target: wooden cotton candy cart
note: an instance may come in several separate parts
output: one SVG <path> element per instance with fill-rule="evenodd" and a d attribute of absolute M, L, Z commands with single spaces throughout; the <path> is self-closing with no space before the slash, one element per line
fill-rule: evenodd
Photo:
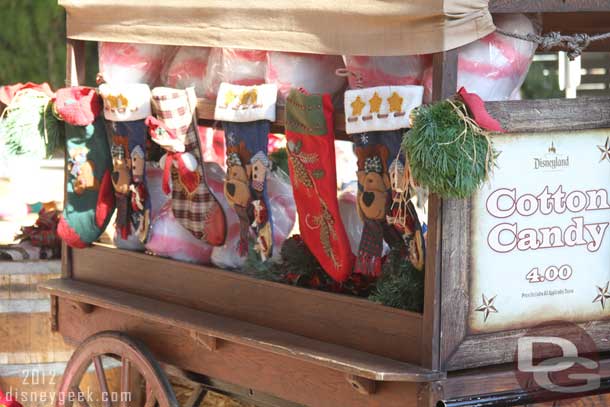
<path fill-rule="evenodd" d="M 473 238 L 481 225 L 475 197 L 471 200 L 444 200 L 432 195 L 429 201 L 429 228 L 423 315 L 389 308 L 365 300 L 282 285 L 208 267 L 192 265 L 98 244 L 84 250 L 63 249 L 63 277 L 39 286 L 52 297 L 52 328 L 78 347 L 60 386 L 60 394 L 79 394 L 78 377 L 93 364 L 102 390 L 109 390 L 101 355 L 114 355 L 120 362 L 120 391 L 133 391 L 132 370 L 138 370 L 143 378 L 141 405 L 178 405 L 164 370 L 200 386 L 188 406 L 196 406 L 207 388 L 229 393 L 262 405 L 361 406 L 433 406 L 442 399 L 447 405 L 515 405 L 532 402 L 527 391 L 522 392 L 512 364 L 518 338 L 532 332 L 531 321 L 518 321 L 499 328 L 481 328 L 481 314 L 493 312 L 492 293 L 481 303 L 470 295 L 472 281 L 482 275 Z M 610 31 L 610 5 L 607 1 L 501 0 L 463 2 L 456 1 L 400 0 L 380 2 L 356 1 L 348 7 L 330 2 L 258 1 L 244 5 L 217 1 L 144 1 L 59 0 L 68 12 L 67 86 L 84 83 L 84 41 L 110 41 L 230 47 L 337 54 L 372 55 L 434 53 L 434 100 L 451 96 L 456 91 L 457 47 L 492 32 L 490 13 L 541 13 L 545 30 L 594 33 Z M 610 128 L 610 99 L 578 99 L 487 103 L 488 111 L 512 134 L 567 131 L 577 132 Z M 573 319 L 592 339 L 600 352 L 601 377 L 609 376 L 610 362 L 602 353 L 610 350 L 610 314 Z M 198 104 L 198 119 L 212 124 L 214 105 L 201 99 Z M 581 405 L 606 405 L 608 399 L 596 395 L 580 401 Z M 283 127 L 284 111 L 279 108 L 276 126 Z M 337 132 L 341 136 L 343 116 L 336 114 Z M 469 397 L 493 393 L 473 404 Z M 610 51 L 609 42 L 594 45 Z M 600 393 L 608 383 L 602 380 Z"/>

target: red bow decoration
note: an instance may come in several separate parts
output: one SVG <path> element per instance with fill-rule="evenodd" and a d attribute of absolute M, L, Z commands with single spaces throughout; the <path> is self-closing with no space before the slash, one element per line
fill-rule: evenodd
<path fill-rule="evenodd" d="M 472 115 L 476 123 L 483 129 L 494 132 L 506 132 L 497 120 L 492 117 L 487 111 L 483 100 L 475 93 L 469 93 L 463 86 L 458 92 L 458 94 Z"/>
<path fill-rule="evenodd" d="M 165 194 L 170 194 L 171 190 L 169 184 L 171 169 L 174 162 L 177 164 L 178 172 L 180 180 L 185 189 L 190 193 L 194 192 L 199 185 L 200 181 L 197 171 L 190 171 L 186 166 L 182 156 L 186 153 L 168 151 L 166 154 L 166 158 L 162 181 L 162 189 Z M 150 116 L 145 120 L 145 124 L 148 126 L 150 136 L 154 141 L 158 136 L 158 132 L 166 132 L 170 138 L 175 139 L 177 138 L 173 131 L 169 129 L 159 120 L 152 116 Z"/>

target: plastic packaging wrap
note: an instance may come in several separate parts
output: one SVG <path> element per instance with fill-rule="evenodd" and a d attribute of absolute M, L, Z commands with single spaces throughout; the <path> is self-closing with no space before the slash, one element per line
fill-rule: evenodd
<path fill-rule="evenodd" d="M 200 264 L 210 264 L 213 247 L 196 238 L 180 224 L 180 222 L 172 215 L 171 204 L 168 200 L 157 217 L 153 218 L 149 240 L 146 245 L 146 250 L 156 255 L 170 258 L 181 261 Z M 237 223 L 237 216 L 231 217 L 227 210 L 226 201 L 223 194 L 223 186 L 224 172 L 216 163 L 204 163 L 204 167 L 206 172 L 206 180 L 210 188 L 221 204 L 224 212 L 227 217 L 227 224 Z"/>
<path fill-rule="evenodd" d="M 111 84 L 122 84 L 145 83 L 152 87 L 159 83 L 161 71 L 164 65 L 172 56 L 175 51 L 175 47 L 158 45 L 100 42 L 98 47 L 99 63 L 99 69 L 105 81 Z"/>
<path fill-rule="evenodd" d="M 345 56 L 344 58 L 346 67 L 348 71 L 354 74 L 348 77 L 350 89 L 358 88 L 358 82 L 357 77 L 361 77 L 361 87 L 370 87 L 390 85 L 421 85 L 424 71 L 427 66 L 431 64 L 431 57 L 424 55 L 413 55 L 411 56 Z"/>
<path fill-rule="evenodd" d="M 274 238 L 273 259 L 278 259 L 280 251 L 284 241 L 289 237 L 294 227 L 296 216 L 296 208 L 290 182 L 288 175 L 279 170 L 270 173 L 267 182 L 269 200 L 273 221 L 273 228 Z M 212 263 L 221 268 L 239 268 L 245 263 L 245 257 L 238 256 L 239 232 L 239 224 L 235 212 L 230 208 L 224 196 L 217 196 L 227 215 L 228 230 L 228 234 L 226 242 L 224 246 L 214 248 L 212 254 Z"/>
<path fill-rule="evenodd" d="M 469 92 L 478 94 L 484 101 L 498 101 L 514 99 L 518 97 L 518 92 L 527 74 L 537 46 L 530 42 L 508 37 L 499 33 L 495 32 L 485 37 L 463 47 L 459 49 L 458 62 L 458 89 L 464 87 Z M 536 30 L 531 20 L 523 14 L 503 14 L 495 16 L 494 21 L 497 27 L 505 31 L 517 33 L 524 35 L 529 33 L 534 34 Z M 424 99 L 426 103 L 430 102 L 432 89 L 432 69 L 428 68 L 424 75 L 425 94 Z"/>
<path fill-rule="evenodd" d="M 167 201 L 170 198 L 162 192 L 162 179 L 163 173 L 162 169 L 156 167 L 153 163 L 147 162 L 146 171 L 148 193 L 150 194 L 151 202 L 151 220 L 156 218 Z M 117 230 L 113 237 L 113 241 L 116 246 L 121 249 L 137 251 L 145 251 L 145 245 L 141 243 L 137 235 L 132 231 L 127 239 L 122 239 Z"/>
<path fill-rule="evenodd" d="M 345 78 L 335 74 L 336 70 L 344 67 L 341 56 L 296 53 L 284 52 L 267 52 L 267 66 L 265 78 L 266 83 L 277 84 L 279 92 L 279 101 L 283 104 L 291 88 L 302 88 L 311 93 L 328 93 L 332 95 L 336 94 L 344 88 L 345 84 Z"/>
<path fill-rule="evenodd" d="M 350 183 L 357 180 L 356 174 L 357 164 L 357 157 L 354 151 L 354 145 L 351 141 L 337 140 L 335 142 L 336 170 L 337 172 L 337 180 L 338 188 L 342 189 Z"/>
<path fill-rule="evenodd" d="M 205 162 L 212 162 L 217 164 L 224 170 L 226 170 L 225 154 L 226 146 L 225 148 L 224 132 L 223 130 L 209 127 L 199 126 L 200 142 L 202 153 L 202 160 Z"/>
<path fill-rule="evenodd" d="M 146 245 L 146 249 L 153 254 L 181 261 L 199 264 L 209 264 L 212 248 L 213 247 L 194 237 L 191 233 L 181 226 L 172 213 L 171 204 L 168 200 L 157 217 L 153 222 L 151 230 L 151 237 Z"/>
<path fill-rule="evenodd" d="M 184 46 L 179 47 L 173 58 L 165 66 L 163 70 L 161 79 L 164 86 L 168 86 L 174 88 L 185 89 L 189 87 L 195 87 L 196 94 L 200 97 L 204 97 L 204 86 L 207 69 L 210 48 L 204 47 L 192 47 Z"/>
<path fill-rule="evenodd" d="M 266 51 L 219 48 L 212 48 L 210 52 L 208 62 L 206 74 L 204 82 L 205 93 L 205 97 L 211 100 L 215 100 L 220 84 L 223 82 L 246 86 L 265 83 L 266 59 Z"/>

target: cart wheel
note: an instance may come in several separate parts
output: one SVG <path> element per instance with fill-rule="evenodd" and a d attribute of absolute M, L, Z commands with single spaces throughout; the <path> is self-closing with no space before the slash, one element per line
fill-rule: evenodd
<path fill-rule="evenodd" d="M 120 361 L 120 407 L 132 406 L 131 400 L 127 399 L 126 395 L 133 390 L 130 385 L 134 370 L 138 373 L 146 387 L 143 403 L 144 407 L 179 407 L 178 401 L 166 376 L 153 356 L 144 345 L 121 333 L 108 331 L 97 334 L 87 339 L 75 350 L 66 367 L 60 386 L 56 403 L 56 407 L 70 407 L 75 406 L 86 407 L 90 405 L 86 395 L 80 387 L 84 375 L 93 364 L 101 395 L 99 399 L 103 407 L 112 407 L 117 405 L 113 403 L 101 357 L 106 356 Z"/>

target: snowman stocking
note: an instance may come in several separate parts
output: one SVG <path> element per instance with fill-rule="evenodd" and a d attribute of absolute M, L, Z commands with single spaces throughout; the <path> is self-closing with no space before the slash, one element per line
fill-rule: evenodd
<path fill-rule="evenodd" d="M 114 210 L 114 199 L 111 180 L 111 162 L 106 133 L 103 120 L 99 115 L 101 108 L 101 103 L 94 89 L 81 87 L 58 89 L 54 107 L 56 114 L 65 121 L 68 162 L 67 199 L 62 217 L 58 225 L 58 234 L 70 247 L 81 248 L 85 247 L 98 239 L 106 227 Z"/>
<path fill-rule="evenodd" d="M 162 87 L 152 89 L 153 111 L 154 116 L 149 116 L 146 120 L 152 140 L 163 148 L 166 152 L 161 161 L 164 171 L 162 187 L 165 193 L 171 192 L 173 213 L 176 219 L 196 237 L 213 246 L 223 245 L 226 237 L 226 220 L 222 208 L 207 185 L 201 157 L 200 143 L 195 114 L 196 100 L 193 87 L 185 90 Z"/>
<path fill-rule="evenodd" d="M 354 261 L 348 238 L 340 217 L 337 198 L 337 184 L 335 158 L 333 116 L 333 107 L 330 95 L 307 95 L 293 88 L 288 97 L 286 105 L 286 134 L 288 141 L 289 167 L 299 218 L 301 236 L 307 246 L 327 273 L 336 281 L 342 282 L 350 275 Z"/>
<path fill-rule="evenodd" d="M 111 152 L 113 163 L 113 183 L 118 208 L 116 222 L 116 226 L 122 239 L 126 239 L 130 234 L 134 234 L 142 244 L 147 241 L 150 223 L 150 211 L 151 205 L 146 180 L 146 139 L 148 134 L 144 119 L 151 114 L 150 99 L 151 94 L 148 85 L 140 84 L 113 86 L 103 83 L 100 87 L 100 93 L 104 101 L 104 113 L 111 136 Z"/>
<path fill-rule="evenodd" d="M 355 145 L 355 151 L 358 158 L 358 186 L 357 203 L 359 212 L 364 224 L 354 272 L 377 276 L 381 273 L 383 241 L 385 240 L 390 246 L 402 250 L 406 248 L 404 241 L 398 229 L 388 223 L 387 217 L 391 215 L 391 206 L 393 195 L 389 169 L 396 170 L 404 166 L 404 161 L 399 158 L 400 143 L 402 139 L 403 129 L 409 127 L 409 114 L 411 109 L 421 104 L 423 89 L 417 86 L 384 86 L 347 91 L 345 95 L 346 131 L 352 135 Z"/>
<path fill-rule="evenodd" d="M 275 120 L 275 104 L 277 96 L 277 88 L 273 85 L 264 85 L 248 87 L 222 83 L 219 90 L 215 111 L 215 120 L 222 120 L 225 134 L 227 161 L 227 175 L 224 186 L 225 197 L 240 219 L 240 236 L 239 253 L 242 257 L 247 253 L 249 246 L 249 238 L 252 231 L 255 240 L 254 249 L 263 262 L 272 256 L 273 242 L 273 226 L 266 186 L 267 173 L 270 169 L 270 162 L 267 156 L 270 121 Z"/>

